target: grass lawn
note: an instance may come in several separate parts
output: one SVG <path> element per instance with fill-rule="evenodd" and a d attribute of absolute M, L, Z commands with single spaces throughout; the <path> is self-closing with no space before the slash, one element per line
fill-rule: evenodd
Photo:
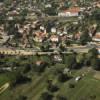
<path fill-rule="evenodd" d="M 8 74 L 4 73 L 0 74 L 0 87 L 5 84 L 5 83 L 10 82 L 10 77 L 9 79 Z M 9 95 L 10 98 L 10 92 L 8 88 L 7 90 L 4 90 L 6 91 L 1 94 L 0 95 L 0 100 L 7 100 Z"/>
<path fill-rule="evenodd" d="M 7 82 L 9 82 L 9 79 L 7 75 L 5 74 L 0 74 L 0 87 L 6 83 Z"/>
<path fill-rule="evenodd" d="M 15 87 L 15 89 L 6 91 L 2 94 L 0 96 L 0 100 L 7 100 L 5 99 L 10 100 L 11 100 L 11 98 L 12 96 L 12 100 L 16 100 L 14 99 L 16 98 L 20 95 L 24 95 L 28 97 L 28 100 L 39 100 L 39 98 L 42 92 L 46 90 L 46 81 L 48 78 L 49 77 L 53 77 L 51 75 L 53 74 L 50 74 L 50 70 L 53 70 L 51 69 L 47 69 L 44 73 L 38 76 L 39 75 L 34 75 L 34 72 L 32 78 L 32 82 L 25 84 Z"/>
<path fill-rule="evenodd" d="M 84 100 L 82 99 L 87 100 L 100 100 L 100 80 L 95 79 L 94 77 L 94 73 L 90 70 L 89 72 L 87 68 L 86 69 L 74 70 L 73 69 L 72 74 L 74 77 L 70 80 L 64 83 L 60 83 L 60 84 L 58 83 L 56 84 L 59 84 L 60 90 L 54 94 L 56 96 L 58 94 L 62 95 L 68 98 L 68 100 Z M 54 76 L 53 74 L 55 69 L 58 68 L 60 69 L 62 67 L 66 67 L 62 65 L 64 64 L 56 64 L 56 65 L 51 67 L 51 68 L 46 69 L 46 70 L 43 74 L 39 75 L 39 76 L 34 73 L 32 74 L 31 72 L 32 82 L 26 84 L 20 85 L 11 90 L 7 89 L 4 93 L 0 95 L 0 100 L 11 100 L 12 97 L 12 100 L 16 100 L 16 99 L 19 95 L 23 95 L 28 97 L 28 100 L 39 100 L 41 93 L 46 90 L 46 81 L 49 77 L 49 79 L 53 79 L 54 82 L 58 82 L 55 80 L 57 80 L 57 76 L 56 75 Z M 75 77 L 77 76 L 81 75 L 82 73 L 86 73 L 84 77 L 78 82 L 76 84 L 75 81 Z M 69 88 L 69 83 L 71 82 L 75 83 L 75 86 L 75 88 Z M 91 96 L 94 96 L 95 94 L 96 98 L 97 99 L 90 99 Z M 54 98 L 53 100 L 58 100 Z M 4 80 L 2 78 L 3 76 L 0 79 Z"/>
<path fill-rule="evenodd" d="M 69 100 L 100 100 L 100 80 L 98 80 L 94 78 L 93 77 L 90 73 L 88 74 L 84 77 L 79 82 L 75 83 L 75 88 L 69 88 L 69 82 L 73 80 L 74 82 L 74 79 L 71 80 L 63 84 L 65 85 L 62 85 L 60 91 L 57 93 L 59 94 L 67 97 L 68 99 Z M 90 99 L 91 96 L 94 96 L 95 94 L 96 98 Z"/>

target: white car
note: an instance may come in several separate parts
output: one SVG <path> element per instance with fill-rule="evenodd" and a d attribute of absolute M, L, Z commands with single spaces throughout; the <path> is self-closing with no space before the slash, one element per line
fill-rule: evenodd
<path fill-rule="evenodd" d="M 79 76 L 75 78 L 75 81 L 78 82 L 81 78 L 81 76 Z"/>

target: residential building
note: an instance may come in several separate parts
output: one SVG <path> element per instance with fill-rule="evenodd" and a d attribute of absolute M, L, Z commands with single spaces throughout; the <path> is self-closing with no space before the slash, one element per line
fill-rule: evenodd
<path fill-rule="evenodd" d="M 62 11 L 58 13 L 58 16 L 63 17 L 70 17 L 79 16 L 80 8 L 78 7 L 73 7 L 71 8 L 70 8 L 66 10 Z"/>
<path fill-rule="evenodd" d="M 92 39 L 93 41 L 100 42 L 100 32 L 97 32 L 93 38 Z"/>

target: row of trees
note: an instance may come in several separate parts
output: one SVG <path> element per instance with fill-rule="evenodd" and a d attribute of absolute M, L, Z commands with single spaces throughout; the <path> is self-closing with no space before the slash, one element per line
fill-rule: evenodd
<path fill-rule="evenodd" d="M 1 55 L 2 59 L 0 61 L 0 66 L 2 67 L 6 66 L 4 67 L 9 67 L 9 65 L 12 69 L 13 70 L 15 66 L 18 70 L 19 69 L 24 73 L 26 73 L 32 69 L 36 72 L 42 72 L 44 71 L 46 67 L 50 67 L 50 66 L 55 64 L 57 62 L 54 62 L 52 56 L 53 58 L 53 55 L 45 56 L 41 58 L 41 56 L 37 55 L 36 56 L 37 60 L 33 61 L 35 60 L 33 60 L 35 57 L 30 56 L 30 59 L 27 58 L 29 57 L 24 57 L 22 56 L 14 58 L 14 56 L 5 56 Z M 98 57 L 99 54 L 97 49 L 93 48 L 89 50 L 87 54 L 83 53 L 84 54 L 78 54 L 74 52 L 72 52 L 72 54 L 67 55 L 60 53 L 60 54 L 62 58 L 62 63 L 66 65 L 66 67 L 71 68 L 69 69 L 74 69 L 81 68 L 83 66 L 92 66 L 93 68 L 94 69 L 99 70 L 100 68 L 100 59 Z M 39 59 L 40 63 L 41 61 L 40 66 L 37 66 L 36 63 Z"/>
<path fill-rule="evenodd" d="M 68 55 L 66 58 L 64 57 L 65 62 L 66 66 L 70 68 L 70 69 L 74 69 L 81 68 L 83 66 L 90 66 L 94 69 L 96 70 L 100 70 L 100 59 L 98 57 L 99 54 L 97 49 L 93 48 L 89 50 L 87 54 L 82 53 L 84 54 L 79 54 L 73 53 L 72 55 Z"/>

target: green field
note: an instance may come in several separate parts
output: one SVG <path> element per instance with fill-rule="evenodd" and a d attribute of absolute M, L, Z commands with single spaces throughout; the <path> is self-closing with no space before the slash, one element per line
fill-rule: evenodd
<path fill-rule="evenodd" d="M 68 99 L 69 100 L 91 100 L 93 99 L 90 99 L 92 95 L 93 97 L 95 94 L 96 98 L 94 99 L 93 100 L 99 100 L 100 100 L 100 80 L 97 80 L 92 77 L 91 77 L 87 75 L 86 77 L 85 77 L 77 83 L 76 82 L 75 88 L 72 88 L 72 89 L 68 87 L 68 83 L 65 83 L 61 88 L 59 94 L 62 95 L 66 96 Z"/>
<path fill-rule="evenodd" d="M 53 79 L 53 81 L 54 81 L 58 84 L 59 84 L 60 90 L 58 92 L 54 93 L 55 96 L 59 94 L 63 96 L 67 97 L 68 100 L 100 100 L 100 80 L 98 80 L 94 78 L 93 79 L 93 74 L 92 72 L 88 72 L 80 81 L 76 83 L 75 82 L 75 77 L 79 75 L 85 70 L 82 69 L 77 71 L 73 71 L 72 73 L 74 76 L 74 78 L 73 78 L 70 80 L 64 83 L 59 83 L 61 84 L 57 83 L 56 80 L 56 76 L 52 75 L 53 71 L 55 67 L 54 66 L 51 68 L 47 69 L 44 73 L 40 75 L 37 75 L 33 73 L 28 74 L 32 77 L 32 82 L 30 83 L 25 84 L 18 86 L 11 90 L 12 89 L 7 89 L 4 93 L 0 95 L 0 100 L 11 100 L 12 97 L 12 100 L 17 100 L 14 98 L 16 98 L 20 95 L 24 95 L 28 97 L 28 100 L 39 100 L 39 98 L 42 92 L 45 91 L 46 91 L 46 81 L 49 77 L 49 79 Z M 71 82 L 75 83 L 75 86 L 75 88 L 69 88 L 69 83 Z M 59 67 L 63 65 L 60 64 L 57 64 L 56 68 L 58 65 Z M 53 100 L 58 100 L 54 98 Z M 93 98 L 94 98 L 95 96 L 95 99 L 90 99 Z M 3 81 L 1 77 L 0 80 L 2 80 Z"/>
<path fill-rule="evenodd" d="M 7 82 L 9 82 L 9 79 L 7 75 L 5 74 L 0 74 L 0 87 Z"/>
<path fill-rule="evenodd" d="M 1 94 L 0 95 L 0 100 L 22 100 L 17 98 L 21 95 L 23 96 L 27 96 L 27 100 L 40 100 L 40 97 L 43 92 L 47 91 L 47 81 L 48 79 L 52 79 L 55 84 L 59 86 L 59 90 L 57 92 L 53 93 L 54 97 L 53 100 L 57 100 L 56 96 L 59 95 L 66 97 L 69 100 L 100 100 L 100 80 L 95 79 L 94 76 L 95 73 L 94 70 L 92 70 L 86 67 L 83 68 L 78 70 L 74 70 L 70 71 L 72 72 L 71 76 L 74 77 L 64 83 L 60 83 L 57 79 L 58 75 L 54 73 L 58 71 L 56 70 L 61 70 L 66 67 L 64 64 L 56 63 L 53 67 L 53 65 L 46 69 L 43 73 L 39 74 L 35 72 L 32 70 L 25 75 L 33 79 L 31 80 L 33 81 L 24 84 L 18 85 L 17 86 L 13 88 L 9 88 L 4 92 Z M 9 82 L 14 79 L 14 73 L 3 73 L 5 74 L 0 74 L 0 86 L 1 86 L 7 82 Z M 43 60 L 49 63 L 50 63 L 50 60 L 48 56 L 44 56 L 42 57 L 34 57 L 27 60 L 28 59 L 24 59 L 21 63 L 28 62 L 33 62 L 33 63 L 38 60 Z M 76 83 L 75 81 L 75 77 L 76 77 L 83 74 L 84 73 L 85 75 L 80 81 Z M 75 85 L 75 87 L 74 88 L 70 88 L 69 85 L 69 83 L 74 83 Z M 69 76 L 69 73 L 68 74 Z"/>

